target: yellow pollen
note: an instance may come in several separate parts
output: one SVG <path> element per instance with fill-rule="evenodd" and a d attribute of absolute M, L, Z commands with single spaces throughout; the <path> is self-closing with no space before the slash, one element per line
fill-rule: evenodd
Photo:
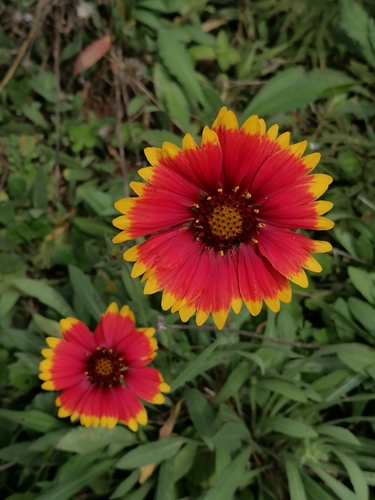
<path fill-rule="evenodd" d="M 238 209 L 233 207 L 223 206 L 219 206 L 214 209 L 208 222 L 211 230 L 212 234 L 222 239 L 227 240 L 233 238 L 237 236 L 241 233 L 243 220 L 241 215 Z"/>
<path fill-rule="evenodd" d="M 250 193 L 246 193 L 245 198 L 247 199 L 251 198 L 251 194 Z"/>
<path fill-rule="evenodd" d="M 111 374 L 113 370 L 113 366 L 112 362 L 108 359 L 102 358 L 97 361 L 95 365 L 95 370 L 98 375 L 100 375 L 107 376 Z"/>
<path fill-rule="evenodd" d="M 234 194 L 235 192 L 236 194 L 239 189 L 239 186 L 236 186 L 233 190 Z"/>
<path fill-rule="evenodd" d="M 199 209 L 199 204 L 194 204 L 193 206 L 198 209 Z"/>
<path fill-rule="evenodd" d="M 258 242 L 258 240 L 254 238 L 251 238 L 253 243 L 257 244 Z"/>
<path fill-rule="evenodd" d="M 217 190 L 220 194 L 224 191 L 223 190 L 222 188 L 218 188 Z"/>
<path fill-rule="evenodd" d="M 211 195 L 210 197 L 209 195 L 206 199 L 209 201 L 212 199 Z"/>
<path fill-rule="evenodd" d="M 222 251 L 219 252 L 222 257 L 224 256 L 224 251 L 220 250 Z"/>
<path fill-rule="evenodd" d="M 197 219 L 196 218 L 195 223 L 199 223 L 199 219 Z"/>
<path fill-rule="evenodd" d="M 253 212 L 257 214 L 259 213 L 259 209 L 253 209 Z"/>

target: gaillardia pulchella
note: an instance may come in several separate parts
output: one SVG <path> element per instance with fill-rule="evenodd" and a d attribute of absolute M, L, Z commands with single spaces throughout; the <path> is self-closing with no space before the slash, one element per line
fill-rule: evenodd
<path fill-rule="evenodd" d="M 132 277 L 143 275 L 142 280 L 148 280 L 143 291 L 148 294 L 163 290 L 162 309 L 178 311 L 182 320 L 187 321 L 195 312 L 197 325 L 203 324 L 211 312 L 217 328 L 223 328 L 231 307 L 238 314 L 243 300 L 251 314 L 256 315 L 260 312 L 263 300 L 272 311 L 278 311 L 282 302 L 291 301 L 291 282 L 306 288 L 308 281 L 304 269 L 320 273 L 322 266 L 309 254 L 328 252 L 332 247 L 328 242 L 313 240 L 291 230 L 326 230 L 333 227 L 333 221 L 321 216 L 333 207 L 330 201 L 316 201 L 327 189 L 333 178 L 325 174 L 309 175 L 319 162 L 321 156 L 317 152 L 304 156 L 306 141 L 291 145 L 289 131 L 278 136 L 278 125 L 272 125 L 267 132 L 264 120 L 252 115 L 239 129 L 235 114 L 223 107 L 211 127 L 204 127 L 200 148 L 189 133 L 183 138 L 182 149 L 171 143 L 165 142 L 161 149 L 152 147 L 145 149 L 145 155 L 152 166 L 140 169 L 138 173 L 146 182 L 132 182 L 131 187 L 138 196 L 120 200 L 114 206 L 122 214 L 112 222 L 121 231 L 114 239 L 113 243 L 122 243 L 142 236 L 151 235 L 146 241 L 127 250 L 124 255 L 125 260 L 134 262 Z"/>
<path fill-rule="evenodd" d="M 81 424 L 87 427 L 98 426 L 113 428 L 118 421 L 128 426 L 131 430 L 136 431 L 139 423 L 144 426 L 147 422 L 147 413 L 139 398 L 155 404 L 162 404 L 165 399 L 161 392 L 169 392 L 169 387 L 158 370 L 146 366 L 156 356 L 157 342 L 153 337 L 155 328 L 135 328 L 134 315 L 127 305 L 119 309 L 116 303 L 112 303 L 102 316 L 93 335 L 82 321 L 72 318 L 65 318 L 60 321 L 62 338 L 49 337 L 45 340 L 51 349 L 43 349 L 42 354 L 46 359 L 40 363 L 40 378 L 44 381 L 42 389 L 61 392 L 56 400 L 59 418 L 70 416 L 72 421 L 79 417 Z"/>

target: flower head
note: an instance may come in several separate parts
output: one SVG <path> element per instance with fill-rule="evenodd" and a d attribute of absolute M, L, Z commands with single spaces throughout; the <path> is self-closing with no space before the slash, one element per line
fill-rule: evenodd
<path fill-rule="evenodd" d="M 138 173 L 147 183 L 132 182 L 131 187 L 138 196 L 118 201 L 114 206 L 123 214 L 112 222 L 121 231 L 112 241 L 118 243 L 151 234 L 148 240 L 129 249 L 124 255 L 125 260 L 136 262 L 132 271 L 133 278 L 143 274 L 143 280 L 147 280 L 144 291 L 147 295 L 163 289 L 162 308 L 178 311 L 182 320 L 186 321 L 196 313 L 196 323 L 202 325 L 211 312 L 217 328 L 223 328 L 231 307 L 238 314 L 244 301 L 251 314 L 258 315 L 264 301 L 271 310 L 277 312 L 281 302 L 291 301 L 291 282 L 306 288 L 308 281 L 304 269 L 320 272 L 322 267 L 310 254 L 330 251 L 332 246 L 327 242 L 313 240 L 290 229 L 330 229 L 334 223 L 321 215 L 332 209 L 332 202 L 316 200 L 326 191 L 333 178 L 324 174 L 309 175 L 321 159 L 319 152 L 302 157 L 307 144 L 305 141 L 289 146 L 289 131 L 278 136 L 278 126 L 274 125 L 266 132 L 265 122 L 253 115 L 239 128 L 235 114 L 223 107 L 212 126 L 204 128 L 200 148 L 189 133 L 183 138 L 182 149 L 166 141 L 161 148 L 145 148 L 145 154 L 152 167 L 141 168 Z"/>
<path fill-rule="evenodd" d="M 46 340 L 50 349 L 42 349 L 42 354 L 46 359 L 40 363 L 40 378 L 44 381 L 42 389 L 62 391 L 55 401 L 59 407 L 58 416 L 62 418 L 69 416 L 73 422 L 79 416 L 81 424 L 87 427 L 91 425 L 113 428 L 118 421 L 128 426 L 131 430 L 136 431 L 139 423 L 144 426 L 147 422 L 147 413 L 139 398 L 157 404 L 164 403 L 164 397 L 160 392 L 168 392 L 170 388 L 164 381 L 159 371 L 146 365 L 156 356 L 157 342 L 153 337 L 155 330 L 151 328 L 135 328 L 134 316 L 127 305 L 120 309 L 113 302 L 102 316 L 93 335 L 82 321 L 72 318 L 61 319 L 60 324 L 63 339 L 48 336 Z"/>

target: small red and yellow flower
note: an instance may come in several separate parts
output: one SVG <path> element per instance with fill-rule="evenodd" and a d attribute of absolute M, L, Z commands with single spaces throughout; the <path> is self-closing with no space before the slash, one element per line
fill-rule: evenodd
<path fill-rule="evenodd" d="M 42 349 L 42 354 L 46 359 L 40 363 L 40 377 L 44 382 L 41 388 L 52 391 L 62 391 L 56 400 L 59 418 L 70 416 L 72 421 L 79 417 L 81 424 L 87 427 L 91 425 L 112 428 L 119 422 L 125 424 L 133 431 L 137 430 L 139 424 L 144 426 L 147 422 L 147 413 L 139 398 L 155 404 L 162 404 L 165 399 L 161 392 L 169 392 L 170 388 L 164 381 L 159 371 L 146 365 L 156 356 L 157 342 L 153 337 L 155 328 L 135 328 L 134 315 L 128 306 L 123 306 L 120 311 L 116 303 L 112 303 L 102 316 L 93 335 L 82 321 L 72 318 L 65 318 L 60 321 L 62 339 L 49 336 L 46 340 L 50 349 Z"/>
<path fill-rule="evenodd" d="M 252 115 L 239 129 L 235 114 L 223 107 L 211 127 L 204 127 L 200 148 L 190 134 L 185 135 L 181 149 L 166 141 L 161 148 L 145 148 L 145 154 L 152 167 L 141 168 L 138 173 L 147 183 L 132 182 L 131 187 L 138 196 L 118 201 L 114 206 L 122 214 L 112 222 L 121 231 L 114 239 L 113 243 L 120 243 L 151 234 L 148 240 L 129 249 L 124 255 L 126 261 L 136 262 L 131 273 L 134 278 L 143 274 L 142 280 L 148 280 L 143 291 L 148 294 L 163 290 L 162 309 L 178 311 L 182 320 L 186 321 L 196 313 L 197 325 L 203 324 L 211 312 L 217 327 L 221 329 L 224 325 L 231 307 L 238 314 L 244 301 L 251 314 L 256 315 L 260 312 L 263 300 L 274 313 L 280 309 L 280 302 L 291 301 L 291 282 L 307 288 L 308 282 L 304 269 L 320 273 L 322 266 L 309 254 L 329 252 L 332 248 L 329 242 L 313 240 L 293 231 L 297 229 L 327 230 L 333 227 L 333 221 L 321 216 L 333 207 L 330 201 L 316 201 L 327 189 L 333 178 L 325 174 L 309 175 L 319 162 L 320 154 L 316 152 L 303 157 L 307 145 L 306 141 L 291 145 L 289 131 L 278 136 L 278 125 L 272 125 L 267 132 L 264 120 Z"/>

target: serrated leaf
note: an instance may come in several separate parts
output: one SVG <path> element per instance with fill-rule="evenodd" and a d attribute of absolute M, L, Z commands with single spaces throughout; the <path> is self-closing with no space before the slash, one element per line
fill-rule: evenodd
<path fill-rule="evenodd" d="M 54 288 L 43 282 L 27 278 L 22 278 L 13 280 L 13 283 L 16 288 L 25 294 L 35 298 L 44 304 L 52 308 L 64 317 L 73 316 L 76 314 L 65 300 Z"/>

